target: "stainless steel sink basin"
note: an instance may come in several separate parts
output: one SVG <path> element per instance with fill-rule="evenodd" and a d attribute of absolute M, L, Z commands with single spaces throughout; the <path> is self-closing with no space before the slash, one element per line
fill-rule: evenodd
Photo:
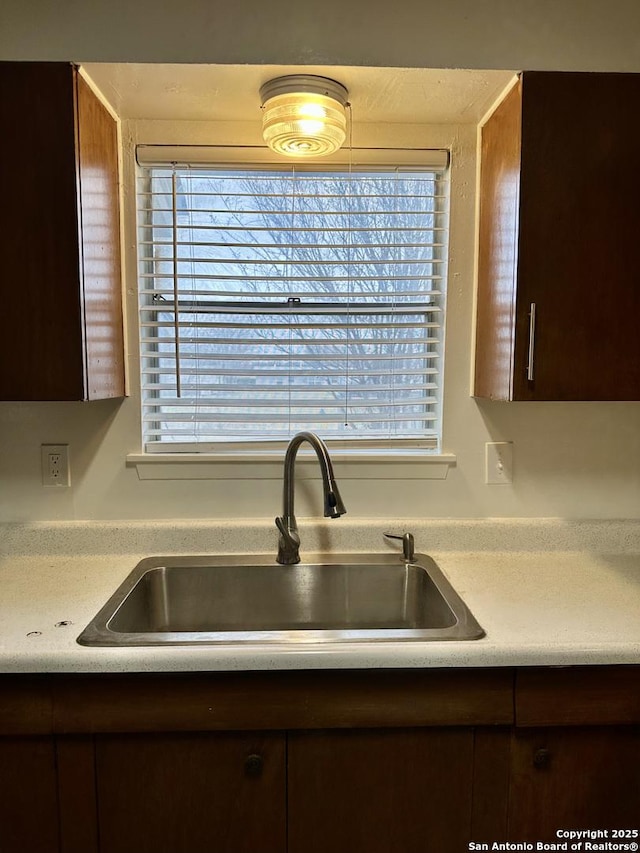
<path fill-rule="evenodd" d="M 408 565 L 395 555 L 334 555 L 321 561 L 284 566 L 273 563 L 273 557 L 156 557 L 143 559 L 78 638 L 80 644 L 92 646 L 120 646 L 231 643 L 280 643 L 399 640 L 463 640 L 480 638 L 484 632 L 430 557 L 419 555 Z"/>

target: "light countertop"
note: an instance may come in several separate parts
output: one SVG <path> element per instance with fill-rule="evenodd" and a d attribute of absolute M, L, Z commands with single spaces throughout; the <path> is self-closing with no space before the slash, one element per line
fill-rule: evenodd
<path fill-rule="evenodd" d="M 640 664 L 640 524 L 636 522 L 562 522 L 557 520 L 428 521 L 410 520 L 401 524 L 416 534 L 417 551 L 431 555 L 487 633 L 481 640 L 461 642 L 376 642 L 281 645 L 226 645 L 118 648 L 90 648 L 77 645 L 77 636 L 141 559 L 158 554 L 275 553 L 276 531 L 268 522 L 102 523 L 88 522 L 2 526 L 3 546 L 0 561 L 0 671 L 5 673 L 102 672 L 162 672 L 290 669 L 483 667 L 618 664 Z M 317 550 L 390 553 L 381 540 L 381 530 L 402 526 L 377 520 L 362 520 L 328 530 L 324 522 L 302 522 L 303 560 L 312 556 L 305 544 Z"/>

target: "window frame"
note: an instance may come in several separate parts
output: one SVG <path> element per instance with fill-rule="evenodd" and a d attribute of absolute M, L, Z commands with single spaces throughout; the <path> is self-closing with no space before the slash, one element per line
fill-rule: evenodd
<path fill-rule="evenodd" d="M 291 167 L 291 161 L 278 156 L 261 146 L 207 146 L 138 144 L 136 148 L 136 184 L 141 167 L 178 165 L 207 166 L 216 165 L 246 169 L 252 166 Z M 387 148 L 359 148 L 349 152 L 343 150 L 319 163 L 308 164 L 310 169 L 320 171 L 323 165 L 329 172 L 336 166 L 345 171 L 348 167 L 418 169 L 422 171 L 443 171 L 447 174 L 441 183 L 446 189 L 447 198 L 444 210 L 438 212 L 447 222 L 447 241 L 442 264 L 447 271 L 450 247 L 449 238 L 451 161 L 449 149 Z M 453 455 L 442 453 L 442 413 L 444 390 L 442 390 L 439 404 L 438 437 L 354 439 L 328 437 L 324 439 L 330 448 L 344 458 L 366 461 L 374 459 L 387 461 L 408 459 L 417 454 L 423 457 L 428 454 L 435 461 L 442 460 L 449 464 L 456 459 Z M 143 437 L 143 454 L 131 454 L 130 459 L 139 462 L 144 457 L 151 456 L 159 460 L 213 457 L 223 460 L 241 459 L 266 460 L 282 453 L 290 439 L 249 439 L 238 442 L 185 442 L 145 443 Z M 439 381 L 444 382 L 445 320 L 438 331 L 441 335 Z M 442 296 L 444 313 L 447 286 Z M 146 356 L 141 348 L 141 359 Z"/>

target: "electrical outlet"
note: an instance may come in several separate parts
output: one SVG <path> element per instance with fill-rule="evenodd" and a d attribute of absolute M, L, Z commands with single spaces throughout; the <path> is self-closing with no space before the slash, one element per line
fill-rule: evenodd
<path fill-rule="evenodd" d="M 70 486 L 69 449 L 69 445 L 45 445 L 41 445 L 42 477 L 42 483 L 46 486 L 57 486 L 66 487 Z"/>
<path fill-rule="evenodd" d="M 513 477 L 513 442 L 487 442 L 485 445 L 485 484 L 507 484 L 512 483 Z"/>

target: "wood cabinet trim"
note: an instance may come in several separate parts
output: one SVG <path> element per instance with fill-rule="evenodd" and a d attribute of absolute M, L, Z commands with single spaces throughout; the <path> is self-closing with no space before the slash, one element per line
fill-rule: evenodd
<path fill-rule="evenodd" d="M 46 676 L 24 676 L 0 676 L 0 736 L 11 735 L 27 735 L 50 734 L 53 730 L 53 701 L 50 678 Z"/>
<path fill-rule="evenodd" d="M 473 801 L 471 831 L 470 836 L 474 841 L 489 843 L 507 839 L 509 792 L 509 781 L 511 758 L 511 728 L 475 729 L 474 737 L 473 782 Z"/>
<path fill-rule="evenodd" d="M 396 670 L 251 673 L 58 677 L 55 688 L 54 729 L 58 732 L 191 731 L 390 727 L 446 725 L 509 725 L 513 720 L 513 674 L 511 670 L 417 671 Z"/>
<path fill-rule="evenodd" d="M 84 392 L 86 400 L 124 397 L 124 352 L 121 280 L 119 172 L 117 128 L 116 122 L 79 73 L 75 71 L 76 140 L 78 195 L 78 220 L 80 224 L 80 267 L 84 370 Z"/>
<path fill-rule="evenodd" d="M 98 732 L 264 730 L 429 726 L 481 726 L 640 725 L 640 666 L 621 666 L 470 670 L 353 670 L 331 671 L 95 675 L 0 675 L 0 735 L 87 734 Z"/>
<path fill-rule="evenodd" d="M 478 279 L 476 321 L 476 354 L 474 392 L 475 396 L 505 401 L 513 398 L 514 362 L 520 198 L 521 101 L 522 97 L 521 81 L 517 82 L 481 130 L 481 150 Z"/>
<path fill-rule="evenodd" d="M 521 670 L 516 672 L 515 698 L 515 723 L 519 727 L 640 724 L 640 666 L 589 667 Z"/>

